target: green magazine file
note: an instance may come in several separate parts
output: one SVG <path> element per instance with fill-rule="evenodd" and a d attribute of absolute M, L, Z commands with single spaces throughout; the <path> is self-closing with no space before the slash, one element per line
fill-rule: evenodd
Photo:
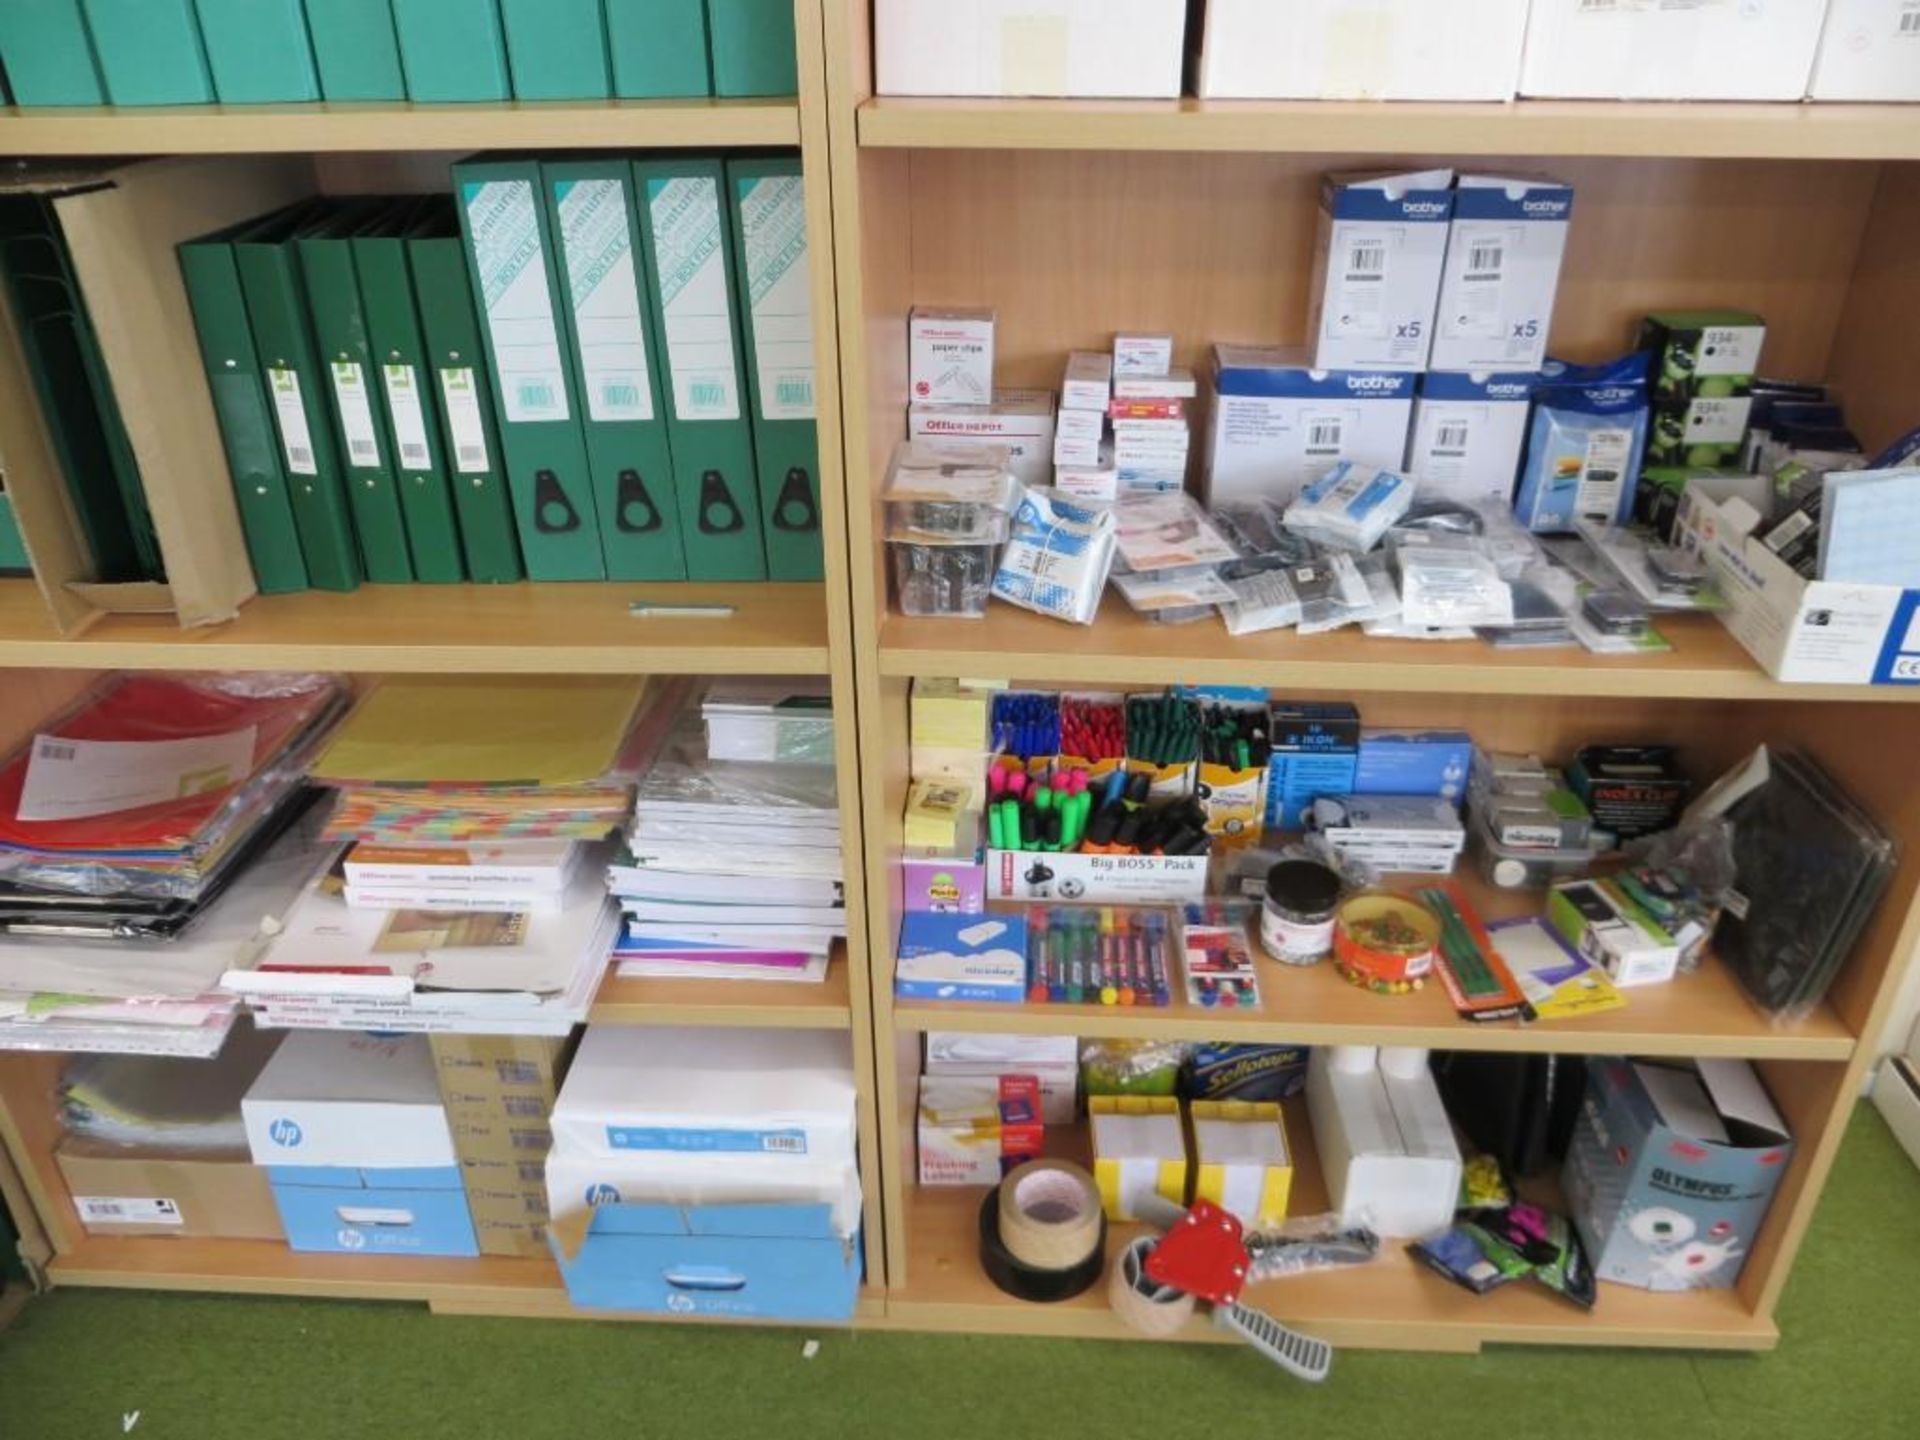
<path fill-rule="evenodd" d="M 478 583 L 510 583 L 525 577 L 496 426 L 494 400 L 486 367 L 465 249 L 451 198 L 433 195 L 423 205 L 408 236 L 409 259 L 439 421 L 443 455 L 451 478 L 468 576 Z"/>
<path fill-rule="evenodd" d="M 254 343 L 231 240 L 242 227 L 233 227 L 179 246 L 179 258 L 257 588 L 266 595 L 306 590 L 309 583 L 272 410 Z"/>
<path fill-rule="evenodd" d="M 23 107 L 104 105 L 105 96 L 80 0 L 0 0 L 0 64 L 4 64 L 15 102 Z"/>
<path fill-rule="evenodd" d="M 424 103 L 497 101 L 512 98 L 508 63 L 497 0 L 392 0 L 394 19 L 409 99 Z"/>
<path fill-rule="evenodd" d="M 717 96 L 792 96 L 797 94 L 797 61 L 794 5 L 791 0 L 708 0 L 714 91 Z"/>
<path fill-rule="evenodd" d="M 566 317 L 608 576 L 617 580 L 683 580 L 687 574 L 664 408 L 641 271 L 632 171 L 629 161 L 556 161 L 543 166 L 545 193 L 566 283 Z"/>
<path fill-rule="evenodd" d="M 682 538 L 689 578 L 696 580 L 764 580 L 767 571 L 731 281 L 733 261 L 726 217 L 723 168 L 718 159 L 691 159 L 636 162 L 635 171 L 644 217 L 642 232 L 650 305 L 656 322 L 656 352 L 664 359 L 669 438 L 682 517 Z"/>
<path fill-rule="evenodd" d="M 456 164 L 453 174 L 477 309 L 480 313 L 516 516 L 529 576 L 536 580 L 604 580 L 605 565 L 578 400 L 574 395 L 553 240 L 548 224 L 539 164 L 531 159 Z"/>
<path fill-rule="evenodd" d="M 304 0 L 196 0 L 204 45 L 216 94 L 222 104 L 305 102 L 320 99 L 320 86 L 309 37 Z M 314 0 L 316 8 L 323 8 L 329 0 Z"/>
<path fill-rule="evenodd" d="M 702 97 L 712 93 L 705 0 L 606 0 L 606 21 L 615 95 L 625 98 Z"/>
<path fill-rule="evenodd" d="M 773 580 L 810 581 L 824 578 L 818 473 L 814 333 L 805 195 L 799 157 L 729 159 L 727 171 L 736 260 L 736 302 L 741 313 L 761 509 L 769 575 Z"/>
<path fill-rule="evenodd" d="M 116 106 L 210 104 L 216 99 L 193 0 L 85 0 L 88 24 L 109 100 Z"/>
<path fill-rule="evenodd" d="M 377 213 L 381 202 L 349 202 L 334 206 L 296 233 L 296 245 L 306 286 L 313 337 L 326 370 L 335 441 L 343 461 L 347 492 L 367 579 L 374 583 L 408 583 L 414 578 L 394 465 L 393 446 L 387 433 L 350 236 Z"/>
<path fill-rule="evenodd" d="M 309 0 L 307 20 L 322 92 L 328 102 L 398 101 L 407 95 L 390 0 Z"/>
<path fill-rule="evenodd" d="M 270 217 L 233 237 L 234 254 L 268 398 L 273 408 L 293 510 L 310 581 L 315 588 L 346 591 L 359 587 L 362 571 L 326 398 L 327 374 L 313 342 L 301 266 L 290 242 L 294 231 L 327 209 L 326 202 L 310 202 Z"/>
<path fill-rule="evenodd" d="M 408 200 L 353 236 L 352 245 L 369 331 L 373 363 L 385 409 L 414 576 L 423 583 L 460 583 L 465 577 L 453 500 L 435 415 L 428 359 L 416 309 L 405 239 L 419 202 Z"/>
<path fill-rule="evenodd" d="M 600 0 L 500 0 L 514 97 L 523 100 L 605 99 L 612 93 L 606 28 Z"/>

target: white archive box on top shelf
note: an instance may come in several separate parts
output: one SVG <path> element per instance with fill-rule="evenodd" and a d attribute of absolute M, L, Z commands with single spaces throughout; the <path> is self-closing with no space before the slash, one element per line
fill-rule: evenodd
<path fill-rule="evenodd" d="M 1188 0 L 874 0 L 876 90 L 880 95 L 1021 97 L 1172 98 L 1181 95 Z"/>
<path fill-rule="evenodd" d="M 1519 92 L 1526 97 L 1616 100 L 1798 101 L 1805 96 L 1829 0 L 1540 0 L 1532 0 Z"/>
<path fill-rule="evenodd" d="M 1830 0 L 1825 27 L 1807 94 L 1816 101 L 1920 101 L 1920 0 Z"/>

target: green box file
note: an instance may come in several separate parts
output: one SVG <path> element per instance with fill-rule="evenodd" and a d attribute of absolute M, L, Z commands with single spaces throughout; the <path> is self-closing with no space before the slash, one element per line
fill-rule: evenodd
<path fill-rule="evenodd" d="M 306 286 L 313 337 L 324 366 L 335 443 L 343 462 L 348 498 L 367 580 L 376 583 L 407 583 L 414 579 L 393 457 L 372 359 L 368 321 L 362 304 L 350 235 L 372 217 L 379 202 L 356 202 L 332 207 L 295 235 L 295 242 Z"/>
<path fill-rule="evenodd" d="M 521 100 L 605 99 L 612 93 L 607 36 L 601 0 L 500 0 L 513 92 Z"/>
<path fill-rule="evenodd" d="M 794 0 L 708 0 L 709 29 L 712 51 L 713 93 L 719 96 L 791 96 L 797 94 L 797 61 Z"/>
<path fill-rule="evenodd" d="M 88 24 L 108 98 L 117 106 L 192 104 L 212 103 L 216 98 L 193 0 L 85 0 Z"/>
<path fill-rule="evenodd" d="M 457 522 L 432 395 L 431 370 L 415 306 L 413 283 L 408 262 L 406 233 L 416 207 L 410 203 L 354 236 L 351 244 L 368 326 L 375 375 L 385 408 L 414 578 L 423 583 L 457 583 L 465 578 Z"/>
<path fill-rule="evenodd" d="M 308 0 L 308 25 L 323 96 L 328 102 L 367 102 L 405 99 L 406 89 L 390 0 Z"/>
<path fill-rule="evenodd" d="M 617 580 L 684 580 L 687 574 L 656 350 L 645 298 L 631 164 L 624 161 L 573 161 L 543 165 L 546 198 L 565 280 L 567 328 L 608 577 Z"/>
<path fill-rule="evenodd" d="M 816 415 L 814 329 L 805 194 L 799 157 L 729 159 L 727 166 L 735 255 L 736 302 L 741 314 L 768 571 L 772 580 L 809 581 L 825 578 L 818 473 L 819 453 Z"/>
<path fill-rule="evenodd" d="M 240 226 L 179 246 L 179 258 L 256 584 L 262 594 L 289 593 L 307 589 L 309 583 L 284 465 L 262 368 L 256 351 L 231 239 Z"/>
<path fill-rule="evenodd" d="M 696 580 L 763 580 L 767 574 L 750 424 L 747 413 L 731 277 L 734 261 L 726 214 L 723 167 L 717 158 L 636 162 L 635 172 L 644 213 L 642 235 L 648 281 L 648 302 L 656 320 L 656 353 L 663 357 L 669 438 L 682 517 L 682 542 L 689 578 Z"/>
<path fill-rule="evenodd" d="M 0 574 L 11 577 L 32 575 L 30 559 L 13 510 L 11 499 L 4 490 L 0 490 Z"/>
<path fill-rule="evenodd" d="M 362 568 L 347 504 L 342 471 L 326 401 L 327 375 L 312 338 L 302 268 L 290 241 L 294 231 L 327 207 L 312 203 L 278 214 L 233 237 L 235 262 L 289 481 L 289 493 L 311 586 L 345 592 L 359 587 Z"/>
<path fill-rule="evenodd" d="M 97 67 L 80 0 L 4 0 L 0 5 L 0 63 L 4 64 L 15 102 L 23 107 L 99 105 L 105 103 L 105 93 Z"/>
<path fill-rule="evenodd" d="M 528 573 L 535 580 L 604 580 L 605 567 L 586 445 L 572 384 L 554 249 L 537 161 L 466 162 L 453 169 L 476 307 L 481 317 L 510 486 Z"/>
<path fill-rule="evenodd" d="M 452 483 L 467 574 L 478 583 L 509 583 L 525 578 L 495 421 L 495 412 L 464 245 L 451 199 L 437 196 L 428 198 L 409 233 L 408 252 L 446 464 Z"/>
<path fill-rule="evenodd" d="M 508 63 L 497 0 L 392 0 L 394 19 L 409 99 L 427 103 L 500 101 L 512 97 Z"/>
<path fill-rule="evenodd" d="M 222 104 L 305 102 L 320 99 L 319 82 L 308 31 L 304 0 L 196 0 L 202 37 L 216 95 Z M 327 0 L 316 0 L 322 8 Z"/>
<path fill-rule="evenodd" d="M 712 93 L 705 0 L 606 0 L 606 22 L 614 91 L 621 98 L 668 98 L 708 96 Z"/>

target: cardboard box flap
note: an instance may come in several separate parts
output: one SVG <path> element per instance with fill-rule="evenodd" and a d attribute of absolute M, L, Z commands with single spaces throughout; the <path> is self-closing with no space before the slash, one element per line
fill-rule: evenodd
<path fill-rule="evenodd" d="M 1672 1066 L 1636 1064 L 1635 1071 L 1661 1123 L 1674 1132 L 1689 1139 L 1721 1145 L 1730 1144 L 1730 1136 L 1701 1079 L 1689 1070 Z"/>
<path fill-rule="evenodd" d="M 1791 1137 L 1787 1125 L 1768 1095 L 1756 1071 L 1746 1061 L 1702 1058 L 1696 1062 L 1702 1083 L 1716 1108 L 1727 1123 L 1732 1143 L 1744 1146 L 1762 1146 L 1786 1142 Z"/>
<path fill-rule="evenodd" d="M 70 580 L 64 587 L 67 591 L 101 612 L 112 614 L 174 614 L 178 608 L 172 585 L 160 582 L 134 582 L 114 584 Z"/>

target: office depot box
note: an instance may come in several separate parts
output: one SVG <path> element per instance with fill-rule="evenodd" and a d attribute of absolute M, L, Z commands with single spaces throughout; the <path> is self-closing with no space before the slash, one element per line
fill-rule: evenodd
<path fill-rule="evenodd" d="M 84 1230 L 95 1235 L 281 1240 L 285 1236 L 266 1171 L 252 1163 L 249 1155 L 134 1149 L 71 1136 L 62 1141 L 54 1155 Z"/>
<path fill-rule="evenodd" d="M 1682 500 L 1676 540 L 1706 561 L 1728 606 L 1719 615 L 1725 626 L 1776 680 L 1800 683 L 1920 685 L 1920 588 L 1806 580 L 1756 537 L 1762 523 L 1758 511 L 1737 497 L 1717 502 L 1697 480 L 1690 483 Z"/>
<path fill-rule="evenodd" d="M 1208 857 L 1076 854 L 1050 852 L 989 850 L 987 861 L 987 899 L 1024 901 L 1050 899 L 1112 903 L 1176 903 L 1204 898 Z"/>
<path fill-rule="evenodd" d="M 1208 0 L 1197 68 L 1197 94 L 1204 98 L 1507 101 L 1515 96 L 1529 0 L 1287 0 Z"/>
<path fill-rule="evenodd" d="M 1415 401 L 1404 470 L 1416 479 L 1422 499 L 1444 499 L 1470 503 L 1510 504 L 1527 436 L 1532 394 L 1538 377 L 1531 373 L 1496 373 L 1460 374 L 1431 371 L 1421 378 L 1419 396 Z"/>
<path fill-rule="evenodd" d="M 257 1164 L 287 1167 L 343 1167 L 355 1169 L 455 1170 L 456 1155 L 439 1093 L 431 1051 L 424 1036 L 381 1038 L 349 1032 L 299 1031 L 288 1036 L 241 1100 L 250 1150 Z"/>
<path fill-rule="evenodd" d="M 1531 97 L 1698 100 L 1799 100 L 1806 93 L 1828 0 L 1547 0 L 1533 0 L 1521 68 L 1520 94 Z"/>
<path fill-rule="evenodd" d="M 877 0 L 873 12 L 877 90 L 881 95 L 1172 98 L 1181 95 L 1188 0 Z"/>
<path fill-rule="evenodd" d="M 303 1253 L 390 1254 L 472 1257 L 479 1253 L 458 1165 L 412 1168 L 321 1165 L 272 1165 L 267 1171 L 290 1249 Z"/>
<path fill-rule="evenodd" d="M 862 1275 L 862 1250 L 857 1233 L 847 1238 L 836 1229 L 828 1207 L 821 1205 L 742 1204 L 679 1206 L 612 1203 L 577 1214 L 554 1227 L 553 1250 L 572 1303 L 580 1308 L 709 1317 L 834 1321 L 852 1317 Z"/>
<path fill-rule="evenodd" d="M 1054 396 L 1051 391 L 1032 389 L 1001 389 L 993 391 L 989 404 L 912 404 L 908 410 L 908 439 L 930 438 L 978 440 L 1005 446 L 1010 456 L 1010 470 L 1024 485 L 1035 487 L 1047 485 L 1055 430 Z"/>
<path fill-rule="evenodd" d="M 1809 98 L 1819 101 L 1920 101 L 1920 4 L 1913 0 L 1831 0 L 1808 91 Z"/>
<path fill-rule="evenodd" d="M 1406 372 L 1313 370 L 1301 349 L 1221 345 L 1215 347 L 1214 392 L 1207 434 L 1203 497 L 1210 506 L 1264 498 L 1288 504 L 1306 484 L 1343 461 L 1391 469 L 1403 461 L 1417 378 Z"/>
<path fill-rule="evenodd" d="M 1423 371 L 1427 365 L 1454 201 L 1451 170 L 1389 174 L 1351 173 L 1328 175 L 1322 183 L 1308 329 L 1314 337 L 1313 364 L 1316 370 L 1374 370 Z"/>
<path fill-rule="evenodd" d="M 1588 1064 L 1587 1090 L 1564 1168 L 1562 1188 L 1597 1278 L 1655 1291 L 1731 1288 L 1751 1250 L 1795 1150 L 1786 1126 L 1751 1065 L 1739 1060 L 1699 1060 L 1688 1065 L 1598 1058 Z"/>
<path fill-rule="evenodd" d="M 1537 176 L 1492 176 L 1467 174 L 1459 177 L 1434 328 L 1431 369 L 1462 372 L 1535 372 L 1544 364 L 1573 206 L 1574 190 L 1559 181 Z"/>

